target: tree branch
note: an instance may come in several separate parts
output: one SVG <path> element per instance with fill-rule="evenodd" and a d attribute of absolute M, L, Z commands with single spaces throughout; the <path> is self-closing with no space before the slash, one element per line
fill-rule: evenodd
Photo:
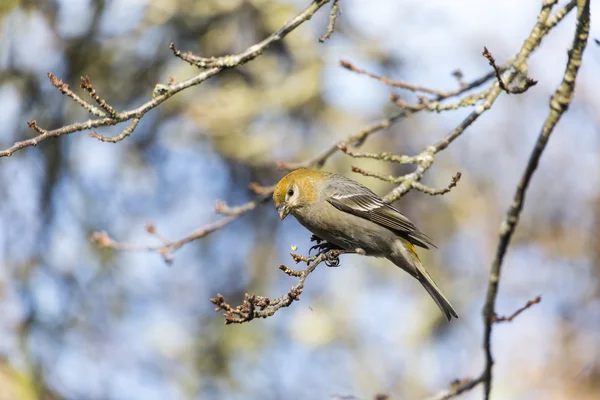
<path fill-rule="evenodd" d="M 328 26 L 326 33 L 318 41 L 322 43 L 329 39 L 335 30 L 335 26 L 338 15 L 338 11 L 341 15 L 340 0 L 333 0 L 333 2 L 330 13 Z"/>
<path fill-rule="evenodd" d="M 105 232 L 94 232 L 91 236 L 91 240 L 97 244 L 100 248 L 109 248 L 118 251 L 138 251 L 157 252 L 162 256 L 166 263 L 171 263 L 173 253 L 187 243 L 200 239 L 224 227 L 235 220 L 238 217 L 254 209 L 258 204 L 270 199 L 271 193 L 261 195 L 258 199 L 233 208 L 230 208 L 222 202 L 217 202 L 216 211 L 227 216 L 215 222 L 204 226 L 178 240 L 169 240 L 165 239 L 157 233 L 153 225 L 149 225 L 148 232 L 160 238 L 163 243 L 159 245 L 142 245 L 119 242 L 113 239 Z"/>
<path fill-rule="evenodd" d="M 195 86 L 220 73 L 223 69 L 241 65 L 259 56 L 274 43 L 281 41 L 284 37 L 300 25 L 311 18 L 319 9 L 331 0 L 315 0 L 307 8 L 287 23 L 280 29 L 262 41 L 250 47 L 240 54 L 225 57 L 205 59 L 198 56 L 195 64 L 206 69 L 194 76 L 178 83 L 172 83 L 167 86 L 160 85 L 161 90 L 153 92 L 153 99 L 134 109 L 120 112 L 116 112 L 107 102 L 98 96 L 92 87 L 88 77 L 83 77 L 81 85 L 109 116 L 96 119 L 90 119 L 84 122 L 75 123 L 52 130 L 36 129 L 37 137 L 18 142 L 6 149 L 0 151 L 0 157 L 9 157 L 15 152 L 27 147 L 34 146 L 43 141 L 50 138 L 105 126 L 113 126 L 130 120 L 143 118 L 145 114 L 161 104 L 169 98 L 183 90 Z M 62 92 L 94 115 L 102 115 L 97 109 L 78 97 L 74 97 L 70 91 L 65 90 L 64 84 L 51 74 L 49 74 L 50 82 Z M 190 58 L 197 57 L 188 52 Z M 97 134 L 92 137 L 100 138 Z M 205 62 L 201 60 L 210 60 L 210 62 Z"/>
<path fill-rule="evenodd" d="M 495 306 L 501 274 L 501 269 L 503 260 L 518 222 L 524 203 L 527 190 L 540 159 L 551 135 L 560 118 L 568 108 L 573 96 L 576 78 L 589 35 L 590 13 L 590 0 L 577 0 L 577 24 L 572 45 L 568 53 L 568 61 L 562 81 L 550 100 L 550 112 L 543 126 L 517 188 L 504 220 L 501 225 L 499 239 L 495 257 L 492 263 L 485 304 L 483 308 L 483 317 L 485 330 L 483 343 L 486 359 L 484 374 L 484 396 L 486 400 L 490 398 L 492 383 L 492 376 L 493 360 L 491 348 L 491 340 L 492 328 L 495 318 Z M 547 30 L 545 23 L 541 26 Z M 544 2 L 545 5 L 552 2 Z M 546 12 L 550 12 L 549 7 Z"/>
<path fill-rule="evenodd" d="M 510 322 L 520 314 L 529 308 L 536 304 L 540 303 L 542 298 L 539 295 L 534 298 L 530 300 L 523 306 L 517 310 L 512 314 L 509 316 L 497 316 L 495 313 L 492 322 L 495 323 Z"/>
<path fill-rule="evenodd" d="M 412 182 L 412 188 L 427 194 L 434 196 L 439 195 L 443 195 L 450 192 L 459 182 L 462 175 L 459 171 L 453 177 L 447 187 L 440 189 L 434 189 L 424 185 L 418 182 Z"/>
<path fill-rule="evenodd" d="M 435 155 L 446 148 L 456 139 L 474 122 L 484 113 L 489 110 L 498 97 L 502 90 L 499 85 L 494 84 L 489 89 L 482 103 L 476 106 L 474 111 L 469 114 L 457 127 L 442 139 L 433 145 L 425 149 L 416 157 L 422 157 L 423 161 L 419 163 L 415 171 L 405 176 L 402 183 L 385 196 L 384 200 L 388 202 L 393 202 L 408 192 L 412 187 L 413 182 L 420 181 L 427 170 L 431 167 Z M 558 0 L 545 0 L 536 24 L 513 61 L 508 63 L 509 67 L 504 78 L 507 86 L 517 77 L 520 72 L 527 69 L 527 61 L 532 52 L 541 44 L 541 41 L 556 24 L 549 26 L 547 22 L 552 7 Z M 566 14 L 560 11 L 556 15 L 560 15 L 556 22 L 562 20 Z M 570 3 L 563 8 L 570 10 Z"/>
<path fill-rule="evenodd" d="M 432 89 L 422 86 L 409 83 L 399 80 L 393 80 L 374 74 L 362 69 L 356 67 L 348 61 L 342 60 L 339 64 L 344 68 L 355 73 L 364 75 L 386 84 L 390 86 L 408 90 L 414 92 L 420 92 L 435 95 L 439 97 L 449 97 L 447 92 Z"/>
<path fill-rule="evenodd" d="M 482 55 L 488 59 L 489 63 L 493 68 L 498 82 L 500 87 L 504 91 L 509 94 L 520 94 L 525 92 L 531 87 L 536 85 L 537 81 L 529 77 L 526 77 L 522 85 L 513 88 L 509 88 L 502 78 L 500 68 L 496 64 L 495 59 L 489 50 L 485 46 Z"/>
<path fill-rule="evenodd" d="M 470 378 L 461 379 L 457 379 L 452 382 L 451 383 L 449 388 L 440 392 L 427 400 L 448 400 L 452 398 L 456 397 L 472 389 L 483 382 L 484 378 L 480 376 L 474 379 Z"/>
<path fill-rule="evenodd" d="M 315 270 L 317 266 L 323 262 L 335 262 L 339 264 L 338 257 L 343 254 L 354 253 L 350 251 L 340 250 L 328 250 L 312 257 L 305 257 L 291 253 L 292 257 L 296 263 L 305 262 L 309 265 L 305 270 L 293 270 L 283 265 L 278 268 L 289 276 L 298 278 L 298 283 L 290 288 L 289 292 L 275 299 L 246 293 L 245 298 L 242 304 L 234 307 L 227 303 L 222 295 L 219 292 L 216 297 L 209 300 L 216 306 L 215 311 L 224 311 L 225 324 L 239 324 L 251 321 L 256 318 L 267 318 L 273 316 L 280 308 L 288 307 L 295 301 L 299 301 L 303 290 L 306 278 Z"/>
<path fill-rule="evenodd" d="M 385 176 L 369 172 L 353 167 L 353 171 L 400 184 L 384 197 L 385 201 L 392 202 L 413 188 L 433 195 L 446 193 L 454 187 L 460 178 L 458 173 L 447 188 L 439 190 L 426 187 L 419 182 L 432 165 L 436 154 L 444 150 L 489 108 L 503 89 L 494 83 L 479 94 L 468 96 L 455 104 L 441 106 L 439 102 L 462 94 L 483 84 L 501 73 L 506 73 L 499 81 L 509 85 L 526 66 L 527 59 L 551 28 L 561 21 L 572 7 L 570 3 L 551 17 L 552 21 L 548 23 L 552 6 L 557 1 L 545 1 L 536 25 L 516 57 L 501 67 L 494 64 L 494 72 L 485 75 L 452 91 L 436 91 L 404 83 L 395 85 L 430 94 L 432 98 L 420 97 L 420 103 L 413 106 L 402 103 L 397 95 L 391 99 L 404 109 L 391 116 L 373 124 L 349 136 L 344 141 L 336 143 L 310 159 L 300 163 L 278 163 L 282 169 L 295 169 L 300 167 L 321 168 L 328 158 L 340 150 L 353 157 L 365 157 L 417 165 L 414 171 L 401 177 Z M 132 119 L 132 124 L 119 135 L 112 138 L 105 138 L 93 132 L 92 136 L 102 141 L 117 142 L 131 134 L 145 113 L 180 91 L 200 83 L 225 69 L 240 65 L 258 56 L 273 43 L 280 40 L 293 29 L 308 19 L 321 7 L 330 1 L 316 1 L 277 32 L 258 44 L 237 55 L 206 59 L 189 53 L 183 54 L 173 46 L 174 53 L 180 58 L 206 69 L 199 74 L 183 82 L 156 86 L 152 100 L 133 110 L 117 112 L 95 93 L 88 80 L 83 80 L 82 84 L 103 110 L 97 108 L 74 95 L 65 84 L 51 75 L 52 84 L 94 115 L 105 115 L 100 118 L 70 125 L 53 131 L 45 131 L 33 121 L 29 125 L 40 134 L 36 138 L 15 144 L 11 149 L 0 152 L 0 156 L 8 155 L 17 150 L 37 143 L 46 138 L 105 125 L 112 125 Z M 350 150 L 348 146 L 359 147 L 371 135 L 384 129 L 403 118 L 422 110 L 442 111 L 475 104 L 480 102 L 461 124 L 444 137 L 415 156 L 400 156 L 384 153 L 360 153 Z M 261 187 L 254 185 L 253 190 L 260 195 L 258 199 L 236 207 L 230 207 L 219 201 L 214 210 L 225 217 L 205 226 L 178 240 L 168 240 L 159 235 L 152 225 L 146 230 L 161 240 L 161 245 L 139 245 L 117 242 L 103 232 L 97 232 L 91 237 L 99 246 L 122 251 L 151 251 L 160 253 L 167 262 L 171 262 L 171 254 L 187 243 L 205 236 L 227 225 L 239 216 L 255 208 L 259 203 L 266 202 L 272 195 L 273 187 Z M 279 267 L 288 275 L 299 278 L 298 284 L 286 294 L 273 300 L 264 297 L 247 294 L 243 304 L 235 307 L 229 306 L 221 295 L 212 300 L 219 309 L 224 310 L 227 323 L 241 323 L 257 318 L 265 318 L 298 300 L 306 278 L 320 262 L 327 261 L 333 254 L 329 252 L 313 257 L 293 256 L 296 261 L 306 261 L 310 265 L 304 270 L 296 271 L 283 266 Z M 488 379 L 485 373 L 480 378 L 463 382 L 451 392 L 459 394 Z M 387 83 L 394 82 L 355 68 L 348 63 L 342 62 L 343 66 Z M 526 307 L 511 316 L 510 320 L 523 311 Z"/>
<path fill-rule="evenodd" d="M 122 140 L 131 135 L 138 125 L 141 120 L 138 118 L 134 118 L 128 127 L 122 131 L 122 133 L 113 137 L 105 137 L 100 135 L 95 132 L 90 133 L 89 136 L 104 142 L 116 143 Z"/>

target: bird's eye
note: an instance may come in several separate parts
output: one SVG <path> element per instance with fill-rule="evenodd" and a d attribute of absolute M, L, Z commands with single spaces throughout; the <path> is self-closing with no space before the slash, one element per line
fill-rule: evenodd
<path fill-rule="evenodd" d="M 289 195 L 287 196 L 292 196 L 294 195 L 294 191 L 293 189 L 289 189 L 287 193 Z"/>

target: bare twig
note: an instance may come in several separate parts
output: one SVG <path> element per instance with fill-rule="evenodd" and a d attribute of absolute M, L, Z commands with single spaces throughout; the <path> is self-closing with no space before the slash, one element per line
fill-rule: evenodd
<path fill-rule="evenodd" d="M 322 43 L 331 37 L 335 29 L 335 26 L 338 15 L 338 10 L 341 14 L 340 4 L 340 0 L 334 0 L 331 8 L 327 30 L 325 34 L 318 41 Z"/>
<path fill-rule="evenodd" d="M 474 379 L 470 378 L 461 379 L 457 379 L 452 382 L 451 383 L 449 388 L 440 392 L 434 396 L 429 398 L 428 400 L 448 400 L 468 391 L 472 389 L 483 382 L 483 378 L 484 377 L 480 376 Z"/>
<path fill-rule="evenodd" d="M 428 93 L 436 96 L 427 100 L 430 102 L 436 102 L 455 97 L 480 86 L 495 77 L 495 72 L 488 73 L 477 79 L 476 79 L 469 83 L 464 83 L 458 89 L 447 91 L 432 89 L 412 84 L 402 81 L 391 80 L 358 68 L 354 66 L 348 61 L 343 60 L 339 62 L 341 66 L 349 70 L 372 78 L 392 86 L 401 88 L 416 92 Z M 504 72 L 512 62 L 509 62 L 505 65 L 499 67 L 500 71 Z M 392 101 L 397 101 L 398 97 L 392 94 Z M 426 108 L 424 105 L 415 111 Z"/>
<path fill-rule="evenodd" d="M 406 179 L 405 176 L 398 177 L 390 175 L 385 175 L 370 171 L 365 170 L 355 166 L 351 167 L 352 172 L 358 173 L 368 177 L 371 177 L 376 178 L 383 181 L 394 183 L 400 183 L 404 181 Z"/>
<path fill-rule="evenodd" d="M 150 223 L 145 226 L 146 231 L 150 234 L 154 236 L 162 242 L 166 244 L 169 243 L 169 240 L 158 232 L 156 229 L 155 225 L 151 223 Z"/>
<path fill-rule="evenodd" d="M 174 43 L 170 43 L 169 46 L 175 56 L 192 65 L 197 66 L 198 58 L 199 57 L 195 56 L 192 52 L 187 52 L 183 53 L 176 47 Z M 202 59 L 207 60 L 211 59 L 216 60 L 216 58 L 212 57 L 214 58 L 204 58 Z"/>
<path fill-rule="evenodd" d="M 298 278 L 298 282 L 285 294 L 275 299 L 271 299 L 267 297 L 254 295 L 246 293 L 245 298 L 242 304 L 234 307 L 227 303 L 222 295 L 219 292 L 216 297 L 209 300 L 216 306 L 215 311 L 224 311 L 225 324 L 231 324 L 235 323 L 239 324 L 251 321 L 256 318 L 267 318 L 273 316 L 280 308 L 288 307 L 295 301 L 299 300 L 303 290 L 306 278 L 314 271 L 319 264 L 325 261 L 336 259 L 342 254 L 353 253 L 349 251 L 337 250 L 330 250 L 315 256 L 307 257 L 291 254 L 296 263 L 303 261 L 308 263 L 308 267 L 303 270 L 293 270 L 283 265 L 278 268 L 289 276 Z"/>
<path fill-rule="evenodd" d="M 106 116 L 105 112 L 96 107 L 84 100 L 69 89 L 69 85 L 65 83 L 52 74 L 53 73 L 48 72 L 47 74 L 50 81 L 52 85 L 56 87 L 59 91 L 72 99 L 82 107 L 95 116 L 102 117 Z"/>
<path fill-rule="evenodd" d="M 466 392 L 471 390 L 478 385 L 484 383 L 485 379 L 485 372 L 475 379 L 469 378 L 461 379 L 457 379 L 451 382 L 449 388 L 444 390 L 427 399 L 429 400 L 448 400 L 457 397 Z M 537 297 L 527 302 L 526 305 L 518 310 L 509 317 L 496 317 L 494 323 L 503 322 L 510 322 L 521 313 L 535 304 L 539 303 L 542 297 L 538 296 Z"/>
<path fill-rule="evenodd" d="M 501 91 L 496 85 L 496 89 L 490 88 L 484 102 L 477 107 L 461 124 L 444 138 L 426 149 L 418 155 L 413 157 L 404 156 L 380 155 L 374 157 L 383 159 L 387 157 L 403 162 L 413 162 L 417 164 L 415 171 L 402 177 L 385 177 L 355 168 L 355 172 L 373 176 L 392 182 L 401 183 L 384 198 L 388 202 L 394 201 L 415 186 L 422 188 L 418 183 L 434 161 L 434 155 L 444 149 L 484 112 L 488 109 Z M 333 145 L 316 156 L 304 162 L 293 164 L 280 162 L 280 168 L 293 169 L 303 167 L 320 168 L 328 158 L 341 148 L 348 153 L 358 157 L 363 155 L 348 150 L 347 146 L 359 146 L 372 134 L 386 128 L 403 117 L 410 115 L 410 111 L 402 110 L 400 112 L 392 116 L 367 127 L 352 135 L 342 142 Z M 515 65 L 525 62 L 531 51 L 537 47 L 545 32 L 536 31 L 538 36 L 531 34 L 537 41 L 527 42 L 515 60 Z M 246 212 L 254 208 L 256 204 L 252 202 L 240 207 L 230 208 L 223 204 L 218 204 L 216 211 L 227 216 L 236 215 L 239 210 Z M 164 246 L 129 246 L 125 245 L 124 248 L 164 252 Z M 254 191 L 268 197 L 272 194 L 273 187 L 264 188 L 257 186 Z M 485 76 L 467 85 L 467 87 L 473 87 L 486 81 L 489 77 Z M 449 93 L 453 96 L 463 92 L 466 88 Z M 511 72 L 508 76 L 508 81 L 514 78 L 517 72 Z M 167 254 L 173 251 L 168 249 Z"/>
<path fill-rule="evenodd" d="M 511 204 L 508 209 L 507 214 L 501 226 L 496 255 L 492 263 L 485 304 L 483 310 L 483 317 L 485 330 L 483 343 L 486 359 L 484 374 L 484 395 L 486 400 L 490 398 L 492 383 L 492 377 L 493 359 L 491 349 L 491 336 L 495 313 L 495 303 L 498 291 L 503 260 L 518 222 L 524 203 L 526 193 L 536 168 L 551 135 L 562 114 L 567 110 L 573 96 L 576 78 L 589 35 L 590 13 L 590 0 L 577 0 L 577 25 L 572 45 L 568 53 L 568 60 L 563 80 L 551 98 L 550 103 L 550 112 L 542 128 L 526 167 L 520 180 Z M 545 19 L 539 18 L 544 22 L 541 26 L 546 30 Z M 541 12 L 548 16 L 550 8 Z"/>
<path fill-rule="evenodd" d="M 446 188 L 440 189 L 434 189 L 426 186 L 418 182 L 412 182 L 412 188 L 413 188 L 427 194 L 432 195 L 443 195 L 451 191 L 459 182 L 462 175 L 459 171 L 453 177 L 450 183 Z"/>
<path fill-rule="evenodd" d="M 498 97 L 502 90 L 499 85 L 492 85 L 482 103 L 476 106 L 474 110 L 453 130 L 442 139 L 433 145 L 428 147 L 419 154 L 420 160 L 415 171 L 405 176 L 402 183 L 385 196 L 384 200 L 388 202 L 393 202 L 411 190 L 413 183 L 421 180 L 425 172 L 431 167 L 434 158 L 436 154 L 445 149 L 455 140 L 472 124 L 491 107 Z M 510 63 L 511 67 L 508 71 L 505 78 L 507 86 L 517 77 L 520 69 L 525 67 L 530 54 L 539 46 L 543 37 L 548 33 L 550 29 L 546 24 L 548 18 L 551 10 L 548 0 L 546 0 L 542 7 L 538 20 L 513 62 Z M 550 2 L 557 3 L 553 0 L 550 0 Z"/>
<path fill-rule="evenodd" d="M 500 89 L 493 86 L 484 91 L 485 95 L 482 102 L 475 109 L 462 123 L 445 137 L 433 145 L 428 147 L 416 156 L 393 155 L 389 153 L 357 153 L 347 149 L 351 142 L 342 142 L 337 145 L 339 149 L 354 157 L 374 158 L 380 160 L 398 162 L 403 164 L 416 163 L 417 167 L 415 171 L 402 177 L 400 185 L 394 189 L 383 198 L 386 202 L 394 202 L 413 188 L 413 184 L 421 180 L 433 163 L 435 155 L 446 148 L 451 142 L 457 138 L 474 122 L 485 112 L 490 108 L 500 93 Z M 438 94 L 436 98 L 431 100 L 422 97 L 420 106 L 406 107 L 397 115 L 398 119 L 423 109 L 436 109 L 439 105 L 431 103 L 458 95 L 485 82 L 494 76 L 489 74 L 455 91 Z M 524 62 L 530 53 L 539 43 L 528 49 L 528 53 L 520 52 L 521 57 L 514 60 Z M 508 75 L 508 80 L 512 81 L 516 75 L 516 70 Z M 392 96 L 392 100 L 399 100 L 397 96 Z M 469 99 L 465 104 L 471 104 Z M 378 175 L 378 179 L 385 179 Z M 512 66 L 512 61 L 507 64 Z M 452 109 L 457 107 L 448 107 Z"/>
<path fill-rule="evenodd" d="M 495 314 L 494 315 L 493 319 L 493 323 L 512 322 L 513 319 L 526 310 L 536 304 L 540 303 L 542 298 L 539 295 L 534 298 L 530 300 L 523 306 L 517 310 L 512 314 L 509 316 L 499 316 Z"/>
<path fill-rule="evenodd" d="M 169 240 L 160 245 L 141 245 L 119 242 L 113 239 L 105 232 L 94 232 L 90 239 L 97 244 L 101 248 L 108 248 L 119 251 L 139 251 L 158 252 L 167 264 L 171 264 L 173 260 L 171 254 L 185 244 L 194 240 L 204 237 L 213 232 L 222 228 L 232 222 L 237 217 L 233 216 L 229 216 L 219 220 L 215 223 L 209 224 L 193 232 L 180 240 L 173 241 Z"/>
<path fill-rule="evenodd" d="M 391 93 L 390 96 L 390 101 L 394 103 L 401 108 L 406 110 L 408 112 L 412 113 L 420 111 L 425 109 L 426 105 L 422 102 L 416 105 L 410 104 L 408 103 L 404 100 L 400 98 L 400 96 L 395 93 Z"/>
<path fill-rule="evenodd" d="M 422 92 L 432 94 L 432 98 L 422 97 L 418 106 L 408 106 L 404 104 L 404 109 L 390 117 L 373 124 L 350 136 L 345 140 L 333 145 L 311 159 L 297 164 L 279 163 L 282 168 L 294 169 L 300 167 L 320 168 L 330 156 L 341 150 L 355 157 L 366 157 L 399 162 L 416 164 L 415 171 L 402 177 L 384 177 L 353 167 L 353 171 L 400 184 L 385 197 L 385 201 L 392 202 L 414 187 L 432 194 L 442 194 L 452 189 L 458 181 L 459 175 L 454 178 L 448 188 L 440 190 L 428 188 L 419 183 L 425 173 L 432 165 L 436 154 L 443 150 L 492 105 L 502 90 L 499 86 L 494 84 L 480 94 L 458 103 L 464 104 L 482 100 L 472 113 L 455 129 L 436 143 L 426 148 L 416 156 L 399 156 L 383 153 L 378 154 L 360 153 L 349 150 L 349 146 L 358 147 L 372 134 L 388 127 L 395 122 L 415 112 L 422 110 L 438 110 L 443 109 L 435 102 L 459 95 L 484 83 L 496 75 L 496 70 L 506 70 L 505 82 L 508 86 L 519 74 L 520 70 L 533 50 L 538 47 L 541 39 L 550 29 L 545 23 L 549 16 L 543 11 L 536 26 L 517 56 L 503 67 L 496 67 L 495 71 L 456 90 L 447 92 L 436 91 Z M 219 309 L 224 310 L 227 323 L 240 323 L 249 321 L 255 318 L 265 318 L 272 315 L 278 310 L 299 299 L 306 278 L 320 262 L 326 261 L 335 253 L 327 252 L 314 257 L 293 255 L 295 262 L 305 261 L 310 265 L 304 270 L 293 270 L 281 265 L 281 271 L 300 280 L 287 294 L 273 300 L 266 297 L 247 294 L 243 304 L 235 307 L 230 306 L 220 295 L 212 301 Z M 168 262 L 172 253 L 186 243 L 205 236 L 225 226 L 238 216 L 255 208 L 259 202 L 265 201 L 271 196 L 273 188 L 254 185 L 253 190 L 261 195 L 260 199 L 238 207 L 230 207 L 223 203 L 217 203 L 216 211 L 225 217 L 196 231 L 180 240 L 172 241 L 158 235 L 154 227 L 148 231 L 159 238 L 163 244 L 155 246 L 141 246 L 116 242 L 104 233 L 95 233 L 94 238 L 101 246 L 121 250 L 142 250 L 159 252 Z M 192 85 L 197 84 L 219 72 L 223 68 L 228 68 L 243 63 L 256 56 L 270 44 L 262 41 L 263 49 L 251 48 L 236 56 L 214 59 L 209 63 L 204 59 L 188 54 L 184 57 L 200 66 L 210 68 L 193 78 L 193 82 L 162 86 L 154 95 L 155 106 L 183 88 L 182 84 Z M 472 388 L 487 379 L 485 373 L 479 379 L 459 381 L 457 387 L 453 386 L 450 398 Z M 118 119 L 129 116 L 139 119 L 151 108 L 117 114 Z M 313 7 L 302 16 L 289 23 L 289 27 L 303 18 L 309 19 L 318 8 Z M 96 121 L 101 121 L 105 125 L 112 125 L 113 118 L 104 118 Z M 51 132 L 41 130 L 40 135 L 50 135 Z M 557 12 L 556 24 L 563 17 Z M 327 2 L 316 2 L 320 7 Z M 282 39 L 273 37 L 270 42 Z M 545 4 L 548 12 L 550 8 Z"/>
<path fill-rule="evenodd" d="M 89 136 L 104 142 L 116 143 L 124 139 L 130 135 L 136 128 L 140 122 L 140 118 L 134 118 L 128 127 L 122 131 L 122 133 L 113 137 L 105 137 L 100 135 L 95 132 L 90 133 Z"/>
<path fill-rule="evenodd" d="M 341 142 L 335 143 L 323 151 L 312 158 L 303 162 L 297 163 L 279 162 L 278 165 L 280 169 L 292 170 L 300 168 L 321 168 L 329 158 L 339 150 L 339 145 L 342 144 L 358 147 L 362 145 L 369 136 L 390 126 L 394 123 L 407 116 L 409 114 L 404 110 L 401 111 L 393 115 L 378 122 L 372 124 L 351 135 Z"/>
<path fill-rule="evenodd" d="M 421 92 L 436 95 L 440 97 L 448 97 L 446 92 L 428 88 L 418 85 L 411 84 L 404 81 L 396 80 L 391 80 L 387 78 L 374 74 L 362 69 L 356 67 L 348 61 L 342 60 L 339 64 L 344 68 L 356 73 L 364 75 L 379 81 L 393 87 L 396 87 L 408 90 L 414 92 Z"/>
<path fill-rule="evenodd" d="M 577 4 L 577 0 L 572 0 L 568 3 L 561 9 L 554 14 L 548 17 L 545 23 L 549 30 L 551 29 L 563 19 Z"/>
<path fill-rule="evenodd" d="M 387 182 L 396 183 L 402 183 L 407 182 L 407 188 L 409 189 L 413 188 L 429 195 L 443 195 L 451 191 L 458 183 L 461 177 L 461 173 L 457 172 L 447 187 L 442 189 L 434 189 L 426 186 L 420 183 L 413 177 L 409 174 L 397 177 L 390 175 L 385 175 L 359 168 L 355 166 L 352 166 L 352 172 L 358 173 L 369 177 L 373 177 Z"/>
<path fill-rule="evenodd" d="M 275 188 L 275 185 L 267 186 L 263 186 L 255 182 L 251 182 L 248 186 L 249 189 L 256 194 L 263 195 L 268 195 L 270 196 L 273 192 Z"/>
<path fill-rule="evenodd" d="M 92 86 L 90 78 L 87 76 L 81 78 L 81 85 L 80 83 L 81 88 L 86 90 L 90 96 L 96 101 L 101 108 L 113 118 L 115 118 L 118 113 L 102 98 L 100 97 Z"/>
<path fill-rule="evenodd" d="M 227 216 L 237 216 L 249 211 L 253 210 L 259 204 L 256 202 L 250 202 L 240 206 L 231 207 L 221 200 L 220 200 L 216 202 L 214 209 L 216 213 Z M 270 193 L 267 193 L 266 199 L 270 197 Z"/>
<path fill-rule="evenodd" d="M 159 245 L 140 245 L 120 242 L 113 239 L 105 232 L 94 232 L 91 237 L 92 241 L 102 248 L 107 248 L 119 251 L 141 251 L 156 252 L 160 254 L 167 263 L 171 263 L 173 253 L 187 243 L 200 239 L 224 227 L 235 220 L 239 216 L 255 208 L 259 202 L 263 202 L 270 198 L 270 193 L 262 196 L 258 199 L 233 208 L 225 206 L 228 210 L 221 212 L 227 216 L 213 223 L 204 226 L 196 230 L 184 237 L 178 240 L 169 240 L 161 236 L 156 232 L 156 228 L 152 225 L 146 227 L 147 231 L 155 236 L 159 237 L 163 243 Z"/>
<path fill-rule="evenodd" d="M 41 135 L 47 134 L 47 131 L 42 128 L 38 126 L 36 120 L 32 120 L 27 122 L 28 126 L 33 130 L 37 132 Z"/>
<path fill-rule="evenodd" d="M 487 58 L 490 64 L 493 68 L 496 75 L 500 88 L 509 94 L 518 94 L 523 93 L 531 87 L 536 85 L 537 81 L 529 77 L 526 77 L 521 85 L 513 88 L 509 88 L 503 80 L 501 74 L 500 68 L 496 64 L 495 59 L 485 46 L 482 55 Z"/>
<path fill-rule="evenodd" d="M 90 119 L 84 122 L 75 123 L 52 130 L 40 132 L 35 138 L 17 142 L 5 150 L 0 150 L 0 157 L 8 157 L 18 150 L 35 145 L 49 138 L 97 128 L 103 126 L 113 126 L 135 118 L 140 119 L 148 112 L 161 104 L 169 98 L 183 90 L 195 86 L 220 73 L 223 69 L 243 64 L 259 56 L 274 43 L 281 41 L 288 34 L 311 17 L 321 8 L 331 0 L 318 0 L 313 2 L 294 18 L 286 23 L 283 27 L 262 41 L 250 47 L 240 54 L 217 59 L 211 67 L 188 79 L 178 83 L 170 82 L 169 86 L 161 86 L 161 90 L 153 93 L 152 99 L 136 108 L 127 111 L 117 112 L 105 103 L 100 104 L 101 99 L 85 78 L 82 79 L 82 84 L 108 114 L 109 116 L 96 119 Z M 204 67 L 208 67 L 210 63 L 205 63 Z"/>
<path fill-rule="evenodd" d="M 466 84 L 464 80 L 464 76 L 463 72 L 459 69 L 457 69 L 452 72 L 452 76 L 456 79 L 458 83 L 460 88 L 461 88 L 467 85 Z"/>
<path fill-rule="evenodd" d="M 280 29 L 262 41 L 248 48 L 244 52 L 234 55 L 230 55 L 218 57 L 205 57 L 197 56 L 190 52 L 182 53 L 172 44 L 170 46 L 176 56 L 181 58 L 185 61 L 200 68 L 222 69 L 234 67 L 241 65 L 255 58 L 261 54 L 274 43 L 279 41 L 305 21 L 309 20 L 315 13 L 319 9 L 332 0 L 315 0 L 302 12 Z"/>
<path fill-rule="evenodd" d="M 500 88 L 508 93 L 510 93 L 510 91 L 508 87 L 503 80 L 499 69 L 495 62 L 495 60 L 491 53 L 488 51 L 487 47 L 484 47 L 484 50 L 482 54 L 485 58 L 487 58 L 490 64 L 493 68 L 500 87 Z"/>
<path fill-rule="evenodd" d="M 379 153 L 364 153 L 354 152 L 349 149 L 345 143 L 341 143 L 337 146 L 342 152 L 354 158 L 365 158 L 374 159 L 382 161 L 391 162 L 402 164 L 414 164 L 418 162 L 418 157 L 411 157 L 403 155 L 394 155 L 390 153 L 385 152 Z"/>
<path fill-rule="evenodd" d="M 360 147 L 369 136 L 382 130 L 387 128 L 400 120 L 426 108 L 425 104 L 413 109 L 408 108 L 403 109 L 389 117 L 366 127 L 342 141 L 334 144 L 312 158 L 303 162 L 296 163 L 282 162 L 277 163 L 281 169 L 292 170 L 300 168 L 321 168 L 329 158 L 339 150 L 339 145 L 356 147 Z M 467 91 L 482 85 L 494 76 L 493 72 L 485 75 L 471 82 L 463 88 L 453 91 L 445 92 L 443 96 L 438 96 L 429 102 L 436 102 L 448 98 L 458 96 Z"/>

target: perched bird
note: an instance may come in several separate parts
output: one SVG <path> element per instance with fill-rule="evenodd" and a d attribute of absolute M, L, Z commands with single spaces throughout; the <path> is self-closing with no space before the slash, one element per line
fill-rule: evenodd
<path fill-rule="evenodd" d="M 421 283 L 448 319 L 458 318 L 456 311 L 442 293 L 420 261 L 414 246 L 426 248 L 430 245 L 435 247 L 429 237 L 418 230 L 410 220 L 362 184 L 340 175 L 317 170 L 299 169 L 289 173 L 278 182 L 273 194 L 273 199 L 281 220 L 291 213 L 302 225 L 318 237 L 339 248 L 371 256 L 386 258 L 407 272 Z"/>

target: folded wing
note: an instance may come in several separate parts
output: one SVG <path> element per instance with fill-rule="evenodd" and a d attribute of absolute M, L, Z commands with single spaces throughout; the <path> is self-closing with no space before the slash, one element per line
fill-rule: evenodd
<path fill-rule="evenodd" d="M 430 248 L 427 246 L 435 246 L 429 237 L 417 229 L 413 223 L 396 209 L 385 202 L 365 186 L 346 178 L 341 180 L 336 180 L 335 186 L 330 186 L 327 195 L 327 201 L 339 210 L 352 214 L 371 221 L 395 232 L 408 240 L 413 244 L 425 248 Z"/>

